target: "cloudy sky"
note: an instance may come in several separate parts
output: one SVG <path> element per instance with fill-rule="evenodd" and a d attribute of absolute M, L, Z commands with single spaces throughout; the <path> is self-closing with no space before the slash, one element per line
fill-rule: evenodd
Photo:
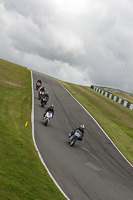
<path fill-rule="evenodd" d="M 95 85 L 105 86 L 122 89 L 129 92 L 133 91 L 133 0 L 61 0 L 0 0 L 0 58 L 19 64 L 55 77 L 65 81 L 72 82 L 77 84 L 88 85 L 94 84 Z"/>

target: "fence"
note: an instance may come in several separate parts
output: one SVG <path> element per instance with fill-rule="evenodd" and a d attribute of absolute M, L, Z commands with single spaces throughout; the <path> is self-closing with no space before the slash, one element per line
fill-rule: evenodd
<path fill-rule="evenodd" d="M 119 103 L 128 108 L 131 110 L 133 110 L 133 103 L 132 103 L 117 96 L 109 92 L 103 90 L 99 88 L 92 85 L 91 88 L 94 89 L 94 90 L 102 95 L 103 95 L 109 98 L 118 103 Z"/>

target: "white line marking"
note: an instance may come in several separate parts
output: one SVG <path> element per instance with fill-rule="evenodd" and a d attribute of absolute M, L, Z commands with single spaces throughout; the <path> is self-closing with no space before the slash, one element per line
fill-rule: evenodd
<path fill-rule="evenodd" d="M 107 134 L 98 123 L 90 113 L 84 108 L 82 104 L 80 104 L 80 102 L 66 89 L 61 83 L 56 80 L 71 96 L 76 100 L 74 101 L 78 101 L 77 102 L 90 116 L 95 122 L 106 136 L 110 141 L 113 145 L 118 151 L 122 156 L 128 163 L 133 169 L 133 166 L 122 153 L 110 138 Z"/>
<path fill-rule="evenodd" d="M 34 96 L 33 81 L 33 74 L 31 69 L 31 79 L 32 93 L 32 110 L 31 115 L 32 129 L 32 136 L 35 147 L 38 153 L 40 159 L 42 163 L 45 167 L 49 175 L 52 179 L 53 181 L 60 191 L 64 196 L 67 200 L 70 200 L 67 196 L 63 191 L 54 178 L 47 167 L 39 151 L 35 141 L 34 130 Z"/>

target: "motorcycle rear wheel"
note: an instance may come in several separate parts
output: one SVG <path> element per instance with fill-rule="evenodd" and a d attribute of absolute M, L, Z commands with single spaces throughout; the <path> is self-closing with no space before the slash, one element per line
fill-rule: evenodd
<path fill-rule="evenodd" d="M 42 107 L 44 107 L 45 103 L 43 101 L 42 103 Z"/>

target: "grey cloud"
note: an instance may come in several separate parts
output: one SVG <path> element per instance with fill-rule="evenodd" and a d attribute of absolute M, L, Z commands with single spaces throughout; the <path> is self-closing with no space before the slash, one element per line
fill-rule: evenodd
<path fill-rule="evenodd" d="M 70 0 L 51 0 L 47 1 L 41 0 L 25 0 L 21 1 L 13 0 L 1 0 L 2 4 L 0 2 L 0 23 L 2 30 L 0 33 L 1 38 L 0 45 L 0 50 L 2 46 L 5 48 L 5 52 L 0 53 L 1 58 L 6 58 L 23 65 L 29 65 L 33 68 L 49 74 L 50 72 L 52 76 L 60 77 L 62 72 L 65 81 L 78 82 L 81 84 L 95 84 L 108 86 L 118 88 L 129 91 L 133 90 L 132 87 L 133 83 L 131 74 L 133 73 L 132 63 L 133 63 L 132 53 L 133 49 L 133 28 L 132 24 L 133 12 L 133 2 L 128 0 L 119 1 L 109 0 L 108 2 L 104 0 Z M 73 72 L 73 77 L 69 75 L 72 70 Z M 125 65 L 129 66 L 125 70 Z"/>

